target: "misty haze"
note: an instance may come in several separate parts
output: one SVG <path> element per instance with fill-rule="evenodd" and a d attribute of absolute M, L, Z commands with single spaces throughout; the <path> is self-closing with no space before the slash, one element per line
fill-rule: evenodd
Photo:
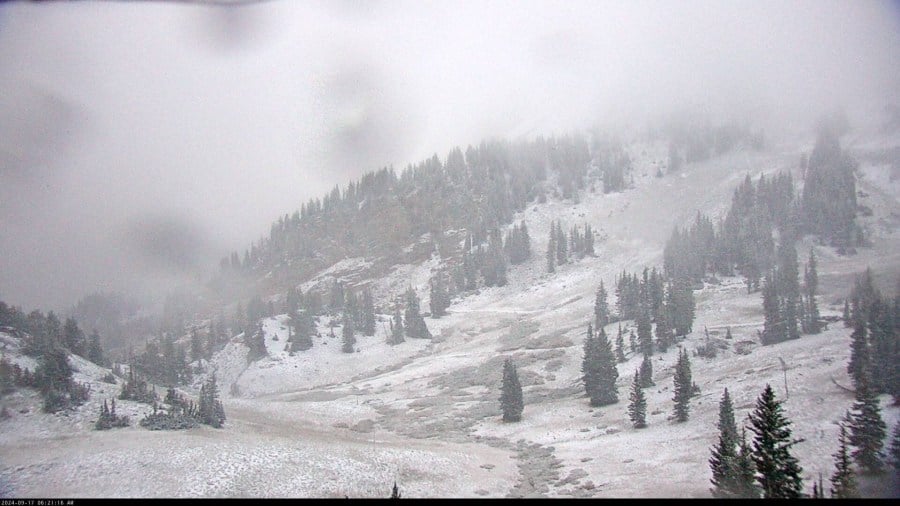
<path fill-rule="evenodd" d="M 178 497 L 900 497 L 900 6 L 895 2 L 459 1 L 61 1 L 0 3 L 0 228 L 0 498 Z"/>

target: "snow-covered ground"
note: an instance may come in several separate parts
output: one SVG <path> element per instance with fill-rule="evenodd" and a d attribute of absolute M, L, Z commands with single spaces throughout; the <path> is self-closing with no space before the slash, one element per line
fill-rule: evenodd
<path fill-rule="evenodd" d="M 678 344 L 692 351 L 705 341 L 704 328 L 725 346 L 714 360 L 692 356 L 693 376 L 702 393 L 692 401 L 689 422 L 671 422 L 673 366 L 678 352 L 675 347 L 653 357 L 655 387 L 647 389 L 648 428 L 632 430 L 626 411 L 629 386 L 640 356 L 619 365 L 619 404 L 590 409 L 579 380 L 583 340 L 600 280 L 612 294 L 615 275 L 661 264 L 663 246 L 674 225 L 688 224 L 698 210 L 718 217 L 728 207 L 733 190 L 745 176 L 784 170 L 796 170 L 801 148 L 775 146 L 764 152 L 739 151 L 660 178 L 653 177 L 666 156 L 665 145 L 633 147 L 635 188 L 616 194 L 587 193 L 576 203 L 554 200 L 529 206 L 516 217 L 528 223 L 534 255 L 530 261 L 510 269 L 508 286 L 483 289 L 454 303 L 442 319 L 426 319 L 435 341 L 411 340 L 394 347 L 385 344 L 386 328 L 380 322 L 375 337 L 357 336 L 358 353 L 342 354 L 340 326 L 332 337 L 323 319 L 311 350 L 291 356 L 284 351 L 287 335 L 284 315 L 264 321 L 269 356 L 247 366 L 245 346 L 233 342 L 213 360 L 229 419 L 224 429 L 201 428 L 171 433 L 150 432 L 136 427 L 104 432 L 89 431 L 99 396 L 67 418 L 28 412 L 0 422 L 0 489 L 16 496 L 387 496 L 395 479 L 405 496 L 492 496 L 705 497 L 709 495 L 709 448 L 715 443 L 718 400 L 726 386 L 734 399 L 737 419 L 743 421 L 767 382 L 775 389 L 793 423 L 794 436 L 806 439 L 795 447 L 809 489 L 819 474 L 830 477 L 838 423 L 853 398 L 833 383 L 848 385 L 849 331 L 838 321 L 821 334 L 763 348 L 756 337 L 762 321 L 760 294 L 748 294 L 740 278 L 725 278 L 696 292 L 697 310 L 694 332 Z M 802 244 L 800 258 L 813 246 L 819 258 L 822 315 L 838 315 L 853 275 L 868 266 L 894 277 L 900 269 L 896 216 L 900 216 L 897 188 L 878 167 L 862 166 L 859 189 L 869 195 L 859 200 L 875 212 L 861 221 L 872 234 L 873 246 L 845 258 L 808 240 Z M 544 260 L 550 220 L 562 219 L 564 229 L 589 222 L 597 233 L 596 255 L 559 266 L 556 275 L 545 274 Z M 502 360 L 513 357 L 525 392 L 524 420 L 515 424 L 501 423 L 498 399 Z M 401 265 L 385 278 L 373 281 L 377 292 L 398 296 L 410 285 L 426 296 L 428 276 L 439 265 L 436 256 L 421 265 Z M 900 411 L 883 398 L 883 415 L 890 428 L 899 420 Z M 329 272 L 351 269 L 365 261 L 351 258 Z M 723 340 L 726 326 L 732 329 L 733 341 Z M 614 339 L 617 323 L 605 329 Z"/>

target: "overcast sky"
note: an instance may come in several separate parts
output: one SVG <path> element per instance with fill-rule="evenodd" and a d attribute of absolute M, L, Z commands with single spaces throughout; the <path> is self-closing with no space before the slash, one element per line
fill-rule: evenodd
<path fill-rule="evenodd" d="M 239 8 L 202 7 L 163 2 L 13 2 L 0 5 L 0 259 L 0 299 L 28 308 L 64 308 L 97 289 L 147 292 L 217 264 L 219 258 L 268 232 L 269 223 L 351 177 L 392 163 L 397 169 L 437 151 L 442 158 L 452 146 L 478 142 L 484 137 L 563 132 L 600 122 L 639 121 L 677 109 L 732 110 L 777 124 L 806 127 L 811 115 L 836 106 L 900 104 L 900 10 L 897 3 L 852 1 L 574 2 L 284 1 Z"/>

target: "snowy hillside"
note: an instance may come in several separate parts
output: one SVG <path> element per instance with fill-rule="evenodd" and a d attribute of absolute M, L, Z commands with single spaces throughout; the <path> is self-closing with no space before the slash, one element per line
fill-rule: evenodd
<path fill-rule="evenodd" d="M 715 443 L 718 402 L 724 388 L 730 389 L 740 426 L 767 382 L 773 386 L 793 424 L 794 436 L 806 440 L 795 447 L 808 490 L 819 474 L 830 476 L 840 419 L 854 398 L 835 384 L 848 385 L 849 329 L 834 321 L 823 333 L 763 348 L 757 335 L 763 323 L 760 293 L 748 294 L 741 278 L 724 278 L 695 292 L 697 311 L 692 334 L 678 344 L 694 352 L 705 340 L 704 327 L 723 348 L 713 360 L 691 355 L 693 376 L 702 393 L 692 400 L 690 420 L 676 425 L 672 420 L 673 370 L 679 347 L 652 356 L 655 387 L 647 389 L 648 428 L 633 430 L 626 410 L 629 384 L 642 359 L 633 353 L 618 368 L 619 403 L 591 409 L 581 384 L 582 347 L 599 283 L 611 287 L 618 273 L 661 265 L 664 243 L 674 226 L 688 224 L 698 210 L 719 218 L 744 175 L 793 170 L 804 146 L 774 146 L 763 152 L 740 151 L 702 163 L 687 165 L 677 174 L 654 177 L 666 156 L 665 145 L 633 145 L 634 187 L 622 193 L 587 192 L 577 202 L 554 200 L 529 206 L 515 217 L 528 223 L 534 254 L 527 263 L 510 268 L 508 286 L 484 288 L 452 304 L 446 317 L 425 319 L 435 340 L 408 339 L 398 346 L 386 345 L 388 315 L 380 315 L 375 337 L 357 336 L 356 353 L 341 353 L 341 327 L 330 329 L 322 318 L 311 350 L 288 355 L 285 314 L 263 321 L 268 356 L 247 365 L 247 348 L 236 339 L 213 358 L 228 419 L 222 430 L 205 427 L 169 434 L 134 428 L 94 433 L 89 426 L 102 398 L 114 391 L 88 363 L 75 362 L 80 381 L 91 381 L 97 395 L 70 416 L 19 413 L 0 423 L 0 490 L 19 496 L 260 496 L 385 497 L 396 480 L 404 497 L 543 496 L 586 497 L 709 497 L 709 448 Z M 800 244 L 801 257 L 813 246 L 819 259 L 820 305 L 823 317 L 838 316 L 853 276 L 869 265 L 890 276 L 900 272 L 900 188 L 881 167 L 862 165 L 858 189 L 870 195 L 859 200 L 873 209 L 873 216 L 860 219 L 871 233 L 873 245 L 848 258 L 808 241 Z M 560 218 L 565 228 L 589 222 L 597 233 L 596 256 L 570 262 L 547 275 L 545 261 L 550 222 Z M 378 293 L 396 296 L 412 285 L 428 307 L 428 279 L 441 263 L 437 255 L 420 265 L 402 265 L 383 278 L 371 280 Z M 502 361 L 510 356 L 517 365 L 526 400 L 522 423 L 503 424 L 498 400 Z M 881 405 L 889 429 L 900 420 L 900 410 L 885 396 Z M 366 262 L 351 258 L 319 275 L 319 280 Z M 618 324 L 609 325 L 606 334 L 615 337 Z M 725 328 L 731 328 L 733 341 L 724 340 Z"/>

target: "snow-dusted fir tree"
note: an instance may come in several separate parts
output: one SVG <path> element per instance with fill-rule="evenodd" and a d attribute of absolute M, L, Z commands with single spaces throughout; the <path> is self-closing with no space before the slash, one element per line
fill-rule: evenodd
<path fill-rule="evenodd" d="M 745 498 L 757 498 L 761 495 L 756 482 L 756 465 L 753 459 L 753 450 L 747 440 L 746 434 L 746 430 L 743 426 L 741 429 L 741 437 L 738 444 L 738 451 L 736 457 L 735 470 L 736 490 L 738 490 L 738 497 Z"/>
<path fill-rule="evenodd" d="M 693 387 L 689 357 L 686 349 L 682 348 L 679 354 L 679 357 L 675 367 L 675 371 L 673 379 L 674 383 L 674 399 L 675 404 L 674 411 L 676 421 L 681 422 L 687 421 L 689 416 L 689 403 Z"/>
<path fill-rule="evenodd" d="M 896 472 L 900 473 L 900 423 L 897 423 L 894 428 L 892 435 L 891 443 L 890 448 L 890 454 L 893 462 L 893 466 Z"/>
<path fill-rule="evenodd" d="M 404 317 L 405 331 L 407 336 L 414 338 L 429 339 L 432 337 L 420 312 L 420 306 L 419 299 L 415 291 L 410 287 L 406 293 L 406 307 Z"/>
<path fill-rule="evenodd" d="M 618 377 L 615 357 L 609 340 L 602 327 L 598 329 L 596 339 L 596 353 L 594 361 L 597 368 L 597 397 L 595 405 L 600 406 L 611 404 L 618 402 L 618 394 L 616 386 L 616 381 Z"/>
<path fill-rule="evenodd" d="M 853 330 L 851 334 L 850 357 L 847 367 L 847 372 L 851 377 L 856 388 L 860 389 L 860 384 L 864 382 L 870 366 L 869 348 L 866 335 L 867 331 L 864 319 L 859 308 L 853 311 L 851 318 Z"/>
<path fill-rule="evenodd" d="M 363 291 L 362 304 L 361 313 L 362 311 L 362 323 L 361 330 L 364 336 L 374 336 L 376 331 L 376 321 L 373 298 L 370 287 L 366 287 Z"/>
<path fill-rule="evenodd" d="M 356 341 L 353 320 L 349 313 L 345 312 L 342 319 L 342 352 L 347 353 L 353 353 L 355 350 Z"/>
<path fill-rule="evenodd" d="M 835 470 L 830 479 L 831 483 L 831 497 L 841 499 L 858 497 L 858 489 L 855 474 L 852 468 L 852 462 L 849 450 L 849 440 L 847 430 L 847 425 L 850 420 L 849 411 L 845 416 L 844 421 L 840 424 L 839 441 L 839 447 L 837 452 L 833 456 L 835 460 Z"/>
<path fill-rule="evenodd" d="M 627 361 L 625 354 L 624 334 L 621 325 L 619 325 L 617 334 L 615 351 L 616 357 L 616 361 L 620 363 Z"/>
<path fill-rule="evenodd" d="M 642 388 L 648 388 L 655 385 L 652 379 L 653 372 L 652 367 L 652 361 L 648 355 L 644 355 L 639 371 L 640 375 L 640 383 Z"/>
<path fill-rule="evenodd" d="M 587 334 L 583 347 L 582 372 L 582 380 L 586 393 L 589 397 L 591 406 L 595 406 L 599 405 L 598 373 L 597 354 L 597 344 L 594 336 L 592 324 L 588 323 Z"/>
<path fill-rule="evenodd" d="M 392 345 L 396 345 L 404 342 L 404 328 L 400 311 L 399 306 L 394 309 L 395 311 L 391 323 L 390 334 L 388 338 L 388 344 Z"/>
<path fill-rule="evenodd" d="M 630 396 L 630 402 L 628 408 L 629 417 L 632 423 L 634 428 L 644 428 L 647 426 L 646 421 L 646 400 L 640 382 L 640 375 L 639 371 L 635 371 L 634 379 L 632 385 Z"/>
<path fill-rule="evenodd" d="M 726 387 L 719 404 L 719 417 L 718 421 L 719 437 L 717 445 L 711 451 L 709 462 L 712 474 L 711 482 L 713 486 L 711 490 L 713 496 L 722 498 L 731 497 L 740 497 L 741 490 L 738 485 L 737 472 L 736 466 L 737 462 L 738 440 L 737 429 L 734 418 L 732 402 Z"/>
<path fill-rule="evenodd" d="M 608 303 L 608 295 L 602 280 L 596 294 L 594 308 L 594 323 L 597 328 L 604 327 L 608 324 L 610 319 Z"/>
<path fill-rule="evenodd" d="M 771 387 L 768 383 L 757 401 L 755 409 L 750 416 L 750 430 L 754 433 L 752 458 L 757 470 L 757 481 L 763 493 L 763 498 L 802 498 L 802 469 L 797 460 L 790 452 L 791 447 L 803 440 L 792 439 L 789 420 L 783 415 L 781 402 L 777 400 Z"/>
<path fill-rule="evenodd" d="M 221 428 L 226 420 L 223 406 L 219 398 L 215 371 L 201 387 L 198 410 L 198 416 L 200 422 L 216 428 Z"/>
<path fill-rule="evenodd" d="M 647 355 L 653 355 L 653 350 L 652 327 L 650 318 L 649 309 L 642 304 L 640 310 L 636 324 L 637 328 L 637 334 L 641 352 Z"/>
<path fill-rule="evenodd" d="M 804 331 L 810 334 L 818 334 L 821 330 L 820 314 L 815 300 L 818 286 L 817 263 L 813 248 L 810 252 L 808 263 L 804 273 L 804 288 L 806 299 Z"/>
<path fill-rule="evenodd" d="M 867 371 L 860 377 L 860 381 L 856 387 L 856 400 L 851 408 L 850 429 L 850 443 L 856 448 L 852 453 L 853 458 L 862 469 L 870 473 L 879 473 L 883 471 L 884 465 L 881 452 L 886 434 L 886 426 L 880 414 L 880 407 L 878 398 L 870 384 L 869 377 Z"/>
<path fill-rule="evenodd" d="M 503 422 L 520 422 L 524 406 L 522 390 L 517 373 L 517 371 L 511 359 L 507 358 L 504 362 L 503 367 L 503 371 L 500 400 L 503 417 Z"/>

